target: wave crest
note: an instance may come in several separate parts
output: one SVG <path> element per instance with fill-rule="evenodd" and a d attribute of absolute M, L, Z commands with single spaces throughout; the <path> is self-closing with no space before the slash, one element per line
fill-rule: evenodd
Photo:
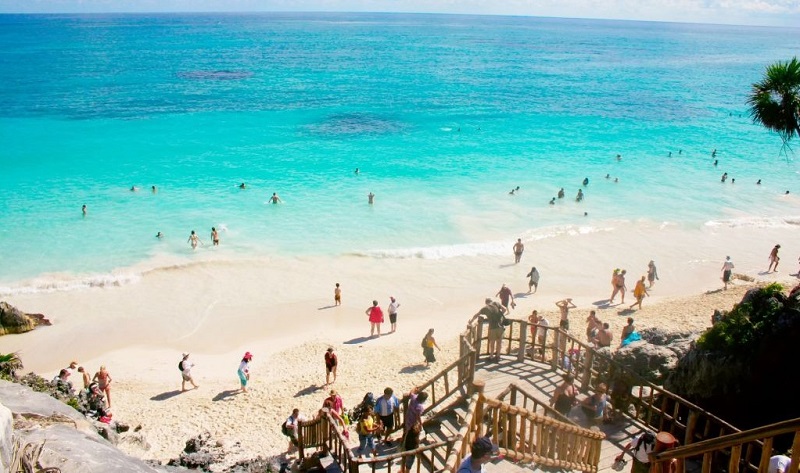
<path fill-rule="evenodd" d="M 800 226 L 800 216 L 790 216 L 788 217 L 747 217 L 728 219 L 709 220 L 704 223 L 705 226 L 710 227 L 745 228 L 791 228 Z"/>
<path fill-rule="evenodd" d="M 63 274 L 46 274 L 9 286 L 0 286 L 0 297 L 5 297 L 15 295 L 45 293 L 83 289 L 121 286 L 138 282 L 142 276 L 137 273 L 108 273 L 106 274 L 82 275 L 78 276 Z"/>

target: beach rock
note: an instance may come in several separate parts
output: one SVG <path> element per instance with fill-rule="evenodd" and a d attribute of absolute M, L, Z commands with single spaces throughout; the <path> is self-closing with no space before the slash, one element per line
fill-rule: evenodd
<path fill-rule="evenodd" d="M 164 472 L 137 459 L 127 456 L 115 448 L 98 434 L 94 425 L 75 409 L 43 393 L 37 393 L 24 386 L 0 380 L 0 402 L 8 408 L 13 415 L 13 433 L 19 439 L 21 451 L 27 451 L 42 468 L 58 468 L 61 473 L 106 473 L 110 471 L 129 473 L 151 473 Z"/>
<path fill-rule="evenodd" d="M 33 330 L 36 326 L 43 325 L 51 325 L 51 322 L 41 314 L 27 314 L 12 306 L 5 302 L 0 301 L 0 335 L 24 333 Z"/>
<path fill-rule="evenodd" d="M 0 471 L 10 471 L 10 467 L 13 449 L 13 420 L 11 411 L 0 402 Z"/>
<path fill-rule="evenodd" d="M 614 360 L 624 365 L 646 380 L 658 385 L 662 384 L 678 364 L 679 360 L 690 350 L 700 333 L 691 331 L 673 332 L 658 328 L 643 329 L 640 333 L 642 340 L 634 342 L 627 346 L 619 349 L 612 355 Z"/>

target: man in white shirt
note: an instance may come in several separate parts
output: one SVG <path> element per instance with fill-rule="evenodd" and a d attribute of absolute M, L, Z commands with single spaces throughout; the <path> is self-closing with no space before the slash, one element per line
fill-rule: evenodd
<path fill-rule="evenodd" d="M 387 387 L 384 391 L 384 395 L 378 398 L 375 405 L 375 412 L 380 418 L 384 428 L 384 442 L 387 446 L 391 446 L 390 433 L 394 428 L 394 413 L 399 407 L 399 400 L 393 393 L 392 388 Z"/>
<path fill-rule="evenodd" d="M 770 458 L 769 464 L 768 468 L 767 473 L 785 473 L 789 469 L 791 462 L 791 458 L 784 455 L 775 455 Z"/>
<path fill-rule="evenodd" d="M 189 354 L 184 352 L 182 360 L 179 365 L 180 365 L 182 378 L 182 392 L 187 391 L 186 386 L 187 381 L 192 384 L 194 390 L 198 387 L 193 380 L 191 373 L 191 369 L 193 368 L 194 364 L 192 361 L 188 360 Z"/>
<path fill-rule="evenodd" d="M 390 299 L 390 303 L 388 307 L 388 312 L 391 325 L 391 329 L 390 333 L 394 333 L 396 329 L 397 313 L 398 308 L 400 305 L 393 296 Z"/>

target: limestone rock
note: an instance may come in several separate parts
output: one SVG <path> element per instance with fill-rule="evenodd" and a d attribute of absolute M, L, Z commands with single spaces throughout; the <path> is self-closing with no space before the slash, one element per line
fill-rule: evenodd
<path fill-rule="evenodd" d="M 30 331 L 39 325 L 51 325 L 51 322 L 41 314 L 27 314 L 12 306 L 5 302 L 0 301 L 0 335 L 22 333 Z"/>
<path fill-rule="evenodd" d="M 10 467 L 13 449 L 13 421 L 11 411 L 0 403 L 0 471 L 10 471 Z"/>
<path fill-rule="evenodd" d="M 697 332 L 668 332 L 659 328 L 641 330 L 640 334 L 643 339 L 617 350 L 613 355 L 613 359 L 627 367 L 643 378 L 655 384 L 660 385 L 677 365 L 680 359 L 688 352 L 699 335 Z"/>

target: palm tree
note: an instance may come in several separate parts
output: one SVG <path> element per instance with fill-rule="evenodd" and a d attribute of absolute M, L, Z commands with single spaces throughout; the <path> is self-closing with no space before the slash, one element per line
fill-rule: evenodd
<path fill-rule="evenodd" d="M 778 62 L 767 67 L 764 78 L 760 82 L 753 84 L 753 90 L 747 102 L 750 107 L 750 114 L 754 122 L 760 124 L 769 130 L 777 132 L 786 146 L 793 137 L 800 137 L 800 62 L 795 56 L 790 62 Z"/>

